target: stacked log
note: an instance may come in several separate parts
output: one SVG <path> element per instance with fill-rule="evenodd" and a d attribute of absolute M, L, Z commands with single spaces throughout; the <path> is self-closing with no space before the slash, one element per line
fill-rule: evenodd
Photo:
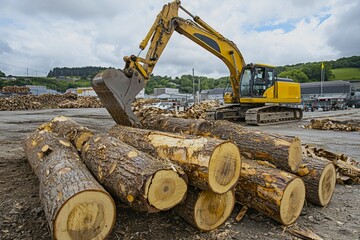
<path fill-rule="evenodd" d="M 333 163 L 329 161 L 317 159 L 316 158 L 304 157 L 302 161 L 302 165 L 298 172 L 298 174 L 304 182 L 306 186 L 306 200 L 312 203 L 322 206 L 327 206 L 330 202 L 335 188 L 336 180 L 336 176 L 335 167 Z"/>
<path fill-rule="evenodd" d="M 326 130 L 345 131 L 360 131 L 360 122 L 350 121 L 338 121 L 330 119 L 311 119 L 310 124 L 306 125 L 305 128 L 310 129 Z"/>
<path fill-rule="evenodd" d="M 183 200 L 187 187 L 187 180 L 186 176 L 181 169 L 167 160 L 161 160 L 150 156 L 134 148 L 115 138 L 105 135 L 93 135 L 92 131 L 70 119 L 63 116 L 58 116 L 39 128 L 60 134 L 74 145 L 82 154 L 82 158 L 85 164 L 95 177 L 103 186 L 120 199 L 134 209 L 141 211 L 153 212 L 157 212 L 161 210 L 168 210 Z"/>
<path fill-rule="evenodd" d="M 308 145 L 304 145 L 303 150 L 304 156 L 306 156 L 318 159 L 325 161 L 331 162 L 335 165 L 336 169 L 336 179 L 338 183 L 343 184 L 356 184 L 360 183 L 360 163 L 357 161 L 343 154 L 339 154 L 325 149 Z"/>
<path fill-rule="evenodd" d="M 187 183 L 186 178 L 181 169 L 167 161 L 152 157 L 126 144 L 118 139 L 105 135 L 94 135 L 84 146 L 82 153 L 82 157 L 86 165 L 100 183 L 125 203 L 134 209 L 151 213 L 170 209 L 176 205 L 184 199 L 187 188 Z"/>
<path fill-rule="evenodd" d="M 191 134 L 214 137 L 220 139 L 233 141 L 239 148 L 242 155 L 248 158 L 253 159 L 265 160 L 273 164 L 280 169 L 295 173 L 296 173 L 300 165 L 302 157 L 302 152 L 300 140 L 296 137 L 290 141 L 280 136 L 275 136 L 258 131 L 252 131 L 244 128 L 235 123 L 227 121 L 220 121 L 196 120 L 190 119 L 174 118 L 158 115 L 153 115 L 143 119 L 142 123 L 145 128 L 164 131 Z"/>
<path fill-rule="evenodd" d="M 283 225 L 287 226 L 295 222 L 299 216 L 303 207 L 305 196 L 305 186 L 302 180 L 298 177 L 296 175 L 260 164 L 255 161 L 247 160 L 243 160 L 243 162 L 240 179 L 236 188 L 236 198 L 241 204 L 255 209 L 274 219 Z"/>
<path fill-rule="evenodd" d="M 31 110 L 47 108 L 99 108 L 103 106 L 100 100 L 93 96 L 83 96 L 79 97 L 75 94 L 68 93 L 61 95 L 47 94 L 37 95 L 16 95 L 5 98 L 0 98 L 0 110 L 3 111 L 26 110 Z"/>
<path fill-rule="evenodd" d="M 107 237 L 111 230 L 115 222 L 116 210 L 113 199 L 93 177 L 82 162 L 75 148 L 66 140 L 50 132 L 37 130 L 28 136 L 24 142 L 24 149 L 29 162 L 40 182 L 40 197 L 51 232 L 54 239 L 103 239 Z"/>
<path fill-rule="evenodd" d="M 29 87 L 23 86 L 19 86 L 13 85 L 15 86 L 4 86 L 1 91 L 4 93 L 9 93 L 26 94 L 30 92 L 30 91 Z"/>
<path fill-rule="evenodd" d="M 240 154 L 237 146 L 231 142 L 227 141 L 195 136 L 186 136 L 134 128 L 117 125 L 110 130 L 110 135 L 118 138 L 139 150 L 146 152 L 154 157 L 164 159 L 169 159 L 183 168 L 189 178 L 191 184 L 203 190 L 210 190 L 216 193 L 221 194 L 228 192 L 236 184 L 240 174 L 241 161 Z"/>
<path fill-rule="evenodd" d="M 235 204 L 235 198 L 234 191 L 230 191 L 224 194 L 217 194 L 211 191 L 200 191 L 193 188 L 189 187 L 186 200 L 184 203 L 180 204 L 174 208 L 175 213 L 180 216 L 193 226 L 204 232 L 213 230 L 221 225 L 228 219 L 231 214 Z"/>
<path fill-rule="evenodd" d="M 66 100 L 59 103 L 58 106 L 60 108 L 99 108 L 103 107 L 103 105 L 101 101 L 96 97 L 92 96 L 82 96 L 80 97 L 79 97 L 75 100 Z"/>
<path fill-rule="evenodd" d="M 51 139 L 34 137 L 27 141 L 28 152 L 39 159 L 46 158 L 56 149 L 58 156 L 62 153 L 67 157 L 66 147 L 72 150 L 71 158 L 79 159 L 76 150 L 81 154 L 81 158 L 91 175 L 114 196 L 118 198 L 133 209 L 151 213 L 173 208 L 176 213 L 201 231 L 210 231 L 222 225 L 231 214 L 236 200 L 246 208 L 251 207 L 286 226 L 293 224 L 299 217 L 305 200 L 325 207 L 330 203 L 335 185 L 335 174 L 334 165 L 328 160 L 303 156 L 299 138 L 293 139 L 245 129 L 233 123 L 222 121 L 210 121 L 195 119 L 183 119 L 160 116 L 147 116 L 143 120 L 143 126 L 151 129 L 140 129 L 117 125 L 106 134 L 94 134 L 91 130 L 66 117 L 60 116 L 41 126 L 36 132 L 51 134 Z M 46 168 L 40 175 L 50 176 L 54 168 L 51 161 L 41 161 Z M 58 162 L 60 168 L 59 174 L 65 174 L 71 169 L 79 168 L 66 165 L 66 169 Z M 85 228 L 80 224 L 72 228 L 84 235 L 95 232 L 78 230 Z M 35 172 L 39 171 L 41 164 L 32 164 Z M 50 185 L 53 187 L 62 183 L 59 176 L 57 182 Z M 76 225 L 73 220 L 67 227 Z M 53 143 L 57 138 L 58 147 Z M 331 155 L 332 159 L 340 156 Z M 189 177 L 189 186 L 186 185 Z"/>

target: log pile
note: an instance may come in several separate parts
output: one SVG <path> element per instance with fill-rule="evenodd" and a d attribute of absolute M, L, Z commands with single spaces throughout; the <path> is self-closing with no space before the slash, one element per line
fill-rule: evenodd
<path fill-rule="evenodd" d="M 216 122 L 196 119 L 185 119 L 146 115 L 143 119 L 146 130 L 116 125 L 107 133 L 98 134 L 68 118 L 60 116 L 42 125 L 25 140 L 25 151 L 31 165 L 41 184 L 40 196 L 45 199 L 44 210 L 48 211 L 50 201 L 59 196 L 69 199 L 81 193 L 80 189 L 72 189 L 70 195 L 67 188 L 63 188 L 69 179 L 59 177 L 66 174 L 81 174 L 94 177 L 95 185 L 101 184 L 104 197 L 111 202 L 112 198 L 106 198 L 107 191 L 115 198 L 137 211 L 144 211 L 150 213 L 171 209 L 190 224 L 202 231 L 210 231 L 222 225 L 231 215 L 235 202 L 242 204 L 244 209 L 253 208 L 286 226 L 295 222 L 300 215 L 305 200 L 321 206 L 329 205 L 335 186 L 335 168 L 330 161 L 303 155 L 300 140 L 271 135 L 258 131 L 247 130 L 232 123 L 220 121 Z M 84 226 L 75 224 L 70 210 L 58 216 L 64 217 L 67 228 L 54 219 L 54 211 L 61 211 L 67 203 L 61 199 L 52 208 L 48 217 L 50 226 L 55 235 L 54 227 L 68 231 L 75 229 L 80 236 L 100 234 L 94 227 L 103 225 L 103 220 L 96 221 L 93 225 L 86 225 L 86 231 Z M 100 205 L 91 198 L 86 206 Z M 47 180 L 53 174 L 54 168 L 57 174 L 52 182 Z M 98 214 L 110 216 L 112 214 L 104 211 Z M 60 194 L 50 189 L 63 189 Z M 73 204 L 83 204 L 80 199 Z"/>
<path fill-rule="evenodd" d="M 44 130 L 37 130 L 28 136 L 24 142 L 24 149 L 29 162 L 33 170 L 40 182 L 40 197 L 48 223 L 54 239 L 104 239 L 110 232 L 115 222 L 116 212 L 116 208 L 113 199 L 95 179 L 86 168 L 80 159 L 76 149 L 66 139 Z"/>
<path fill-rule="evenodd" d="M 103 105 L 101 101 L 96 97 L 92 96 L 81 96 L 74 100 L 66 100 L 59 103 L 58 106 L 60 108 L 99 108 L 103 107 Z"/>
<path fill-rule="evenodd" d="M 48 94 L 36 95 L 16 95 L 5 98 L 0 98 L 0 111 L 28 110 L 42 109 L 53 108 L 98 108 L 103 106 L 100 100 L 95 97 L 91 96 L 77 97 L 77 94 L 68 93 L 61 95 Z"/>
<path fill-rule="evenodd" d="M 310 124 L 306 125 L 305 128 L 310 129 L 326 130 L 345 131 L 360 131 L 360 122 L 350 121 L 338 121 L 330 119 L 311 119 Z"/>
<path fill-rule="evenodd" d="M 182 118 L 188 119 L 186 118 L 197 119 L 205 119 L 206 117 L 206 110 L 216 107 L 220 107 L 220 105 L 218 101 L 212 100 L 214 101 L 204 101 L 200 103 L 196 103 L 189 108 L 188 108 L 183 112 L 182 112 L 175 116 L 177 117 Z"/>
<path fill-rule="evenodd" d="M 28 87 L 24 86 L 19 86 L 13 85 L 15 86 L 4 86 L 1 91 L 3 93 L 13 93 L 22 94 L 26 94 L 30 92 L 30 89 Z"/>
<path fill-rule="evenodd" d="M 303 145 L 303 152 L 304 156 L 306 156 L 322 160 L 323 161 L 331 162 L 335 165 L 336 169 L 336 177 L 337 183 L 344 184 L 360 184 L 360 162 L 356 161 L 345 155 L 332 152 L 328 150 L 321 148 L 309 145 Z"/>

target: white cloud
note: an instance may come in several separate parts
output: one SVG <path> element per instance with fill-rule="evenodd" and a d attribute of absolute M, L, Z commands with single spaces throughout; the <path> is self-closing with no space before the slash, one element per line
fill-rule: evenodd
<path fill-rule="evenodd" d="M 0 12 L 0 70 L 13 75 L 24 74 L 26 68 L 47 72 L 54 67 L 102 66 L 122 68 L 124 64 L 122 59 L 124 55 L 139 54 L 138 46 L 166 1 L 128 1 L 120 0 L 88 1 L 83 0 L 75 1 L 36 0 L 32 1 L 3 0 Z M 301 1 L 295 0 L 290 1 L 282 0 L 271 1 L 263 0 L 252 1 L 248 0 L 229 0 L 225 1 L 207 0 L 192 1 L 182 0 L 183 6 L 195 15 L 198 15 L 212 27 L 237 44 L 247 63 L 260 62 L 279 65 L 334 59 L 345 56 L 360 55 L 360 6 L 357 0 L 340 1 L 312 0 Z M 177 76 L 190 73 L 194 67 L 196 74 L 218 77 L 229 74 L 226 66 L 217 58 L 181 35 L 175 32 L 154 70 L 154 74 Z M 190 18 L 181 12 L 181 17 Z"/>

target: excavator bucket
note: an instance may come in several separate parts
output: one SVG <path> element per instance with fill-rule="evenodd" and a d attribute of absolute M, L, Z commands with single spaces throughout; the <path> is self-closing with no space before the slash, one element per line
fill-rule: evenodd
<path fill-rule="evenodd" d="M 130 126 L 139 126 L 140 124 L 138 119 L 132 110 L 131 105 L 134 100 L 136 95 L 145 87 L 145 82 L 139 73 L 135 70 L 133 72 L 132 77 L 128 77 L 120 70 L 112 69 L 108 69 L 96 75 L 92 82 L 92 86 L 102 102 L 116 123 L 121 125 Z"/>

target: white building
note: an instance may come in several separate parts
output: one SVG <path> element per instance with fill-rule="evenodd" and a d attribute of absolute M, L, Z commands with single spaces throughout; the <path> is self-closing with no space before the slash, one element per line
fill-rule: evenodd
<path fill-rule="evenodd" d="M 156 96 L 164 94 L 172 95 L 173 94 L 179 94 L 179 89 L 173 88 L 154 88 L 154 95 Z"/>

